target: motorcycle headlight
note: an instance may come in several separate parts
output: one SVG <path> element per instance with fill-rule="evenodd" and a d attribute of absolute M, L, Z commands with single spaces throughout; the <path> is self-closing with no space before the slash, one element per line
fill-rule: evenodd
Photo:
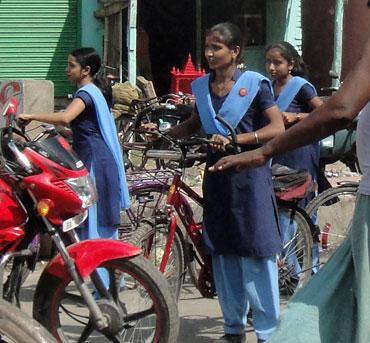
<path fill-rule="evenodd" d="M 71 178 L 64 180 L 65 183 L 74 190 L 82 202 L 82 208 L 87 208 L 97 201 L 97 194 L 95 186 L 90 176 L 86 175 L 81 177 L 75 178 Z"/>

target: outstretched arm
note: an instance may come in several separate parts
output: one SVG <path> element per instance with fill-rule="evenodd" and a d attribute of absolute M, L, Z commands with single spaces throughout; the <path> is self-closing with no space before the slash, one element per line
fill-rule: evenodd
<path fill-rule="evenodd" d="M 215 171 L 234 167 L 240 169 L 262 165 L 270 158 L 276 155 L 317 141 L 344 127 L 348 126 L 361 110 L 370 100 L 370 38 L 367 42 L 361 58 L 351 73 L 347 76 L 339 90 L 325 103 L 321 106 L 313 111 L 309 116 L 290 128 L 281 135 L 269 141 L 262 147 L 254 151 L 243 153 L 237 156 L 230 156 L 220 159 L 214 166 L 210 167 L 210 171 Z"/>
<path fill-rule="evenodd" d="M 34 120 L 51 124 L 58 125 L 67 125 L 80 114 L 81 114 L 86 107 L 85 103 L 79 98 L 75 98 L 68 106 L 65 111 L 52 113 L 46 113 L 24 114 L 19 114 L 16 118 L 24 120 L 28 122 Z"/>

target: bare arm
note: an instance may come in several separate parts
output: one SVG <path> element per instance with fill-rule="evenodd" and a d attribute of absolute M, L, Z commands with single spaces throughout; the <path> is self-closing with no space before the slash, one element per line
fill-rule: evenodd
<path fill-rule="evenodd" d="M 201 125 L 200 119 L 198 113 L 194 111 L 189 119 L 188 119 L 182 123 L 176 126 L 169 131 L 169 135 L 174 138 L 181 138 L 188 137 L 195 134 L 199 132 Z"/>
<path fill-rule="evenodd" d="M 16 117 L 22 119 L 26 121 L 36 120 L 38 121 L 56 125 L 66 125 L 70 123 L 74 119 L 86 108 L 85 104 L 80 98 L 75 98 L 68 106 L 63 112 L 47 113 L 25 114 L 21 114 Z"/>
<path fill-rule="evenodd" d="M 283 112 L 283 116 L 284 122 L 287 127 L 289 127 L 293 124 L 295 124 L 303 119 L 307 117 L 311 114 L 311 112 L 307 113 L 302 113 L 304 112 L 297 113 Z M 313 110 L 319 107 L 323 104 L 322 100 L 317 96 L 316 96 L 308 101 L 311 109 Z"/>
<path fill-rule="evenodd" d="M 243 133 L 236 136 L 237 143 L 241 145 L 264 143 L 276 136 L 284 132 L 284 125 L 281 114 L 277 106 L 273 106 L 263 111 L 264 116 L 269 120 L 269 124 L 260 129 L 253 132 Z M 211 140 L 218 143 L 214 145 L 214 149 L 217 150 L 225 151 L 226 145 L 232 142 L 231 136 L 226 137 L 218 134 L 213 135 Z"/>
<path fill-rule="evenodd" d="M 256 131 L 258 139 L 258 143 L 264 143 L 275 137 L 285 131 L 284 124 L 282 119 L 281 114 L 277 106 L 273 106 L 263 111 L 264 116 L 269 120 L 269 124 L 260 129 Z M 245 133 L 237 135 L 237 144 L 256 144 L 256 137 L 253 131 L 248 133 Z"/>
<path fill-rule="evenodd" d="M 325 103 L 311 113 L 311 115 L 290 128 L 283 134 L 273 139 L 257 150 L 243 153 L 237 156 L 229 156 L 219 160 L 210 170 L 212 171 L 235 167 L 239 169 L 261 165 L 273 156 L 277 155 L 292 149 L 312 143 L 319 140 L 344 127 L 348 126 L 361 110 L 370 100 L 370 38 L 365 47 L 362 57 L 355 67 L 353 71 L 347 76 L 339 90 Z"/>

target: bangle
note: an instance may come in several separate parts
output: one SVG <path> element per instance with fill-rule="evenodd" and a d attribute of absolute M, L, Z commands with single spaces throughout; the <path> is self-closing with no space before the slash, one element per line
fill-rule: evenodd
<path fill-rule="evenodd" d="M 259 144 L 259 141 L 258 136 L 256 131 L 254 131 L 254 135 L 256 143 L 257 144 Z"/>

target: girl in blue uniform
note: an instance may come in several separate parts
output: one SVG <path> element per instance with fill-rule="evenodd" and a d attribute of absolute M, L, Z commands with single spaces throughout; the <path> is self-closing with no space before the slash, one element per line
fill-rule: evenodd
<path fill-rule="evenodd" d="M 276 207 L 271 181 L 271 173 L 268 165 L 240 172 L 233 170 L 222 173 L 208 173 L 208 166 L 212 165 L 225 154 L 225 147 L 230 141 L 230 134 L 215 118 L 216 113 L 220 113 L 236 130 L 238 142 L 244 151 L 254 149 L 284 131 L 284 127 L 281 115 L 274 101 L 269 81 L 260 74 L 248 71 L 243 73 L 236 68 L 241 58 L 242 42 L 241 32 L 234 24 L 222 23 L 211 28 L 206 34 L 205 54 L 211 73 L 193 82 L 192 87 L 196 102 L 196 108 L 191 118 L 170 131 L 170 135 L 177 138 L 193 135 L 202 128 L 216 143 L 207 151 L 207 160 L 203 185 L 204 205 L 204 225 L 203 234 L 204 248 L 212 256 L 213 272 L 216 289 L 225 322 L 224 327 L 225 334 L 221 339 L 226 342 L 245 342 L 246 313 L 252 308 L 254 326 L 259 342 L 265 341 L 274 331 L 279 315 L 278 277 L 276 255 L 280 252 L 281 246 Z"/>
<path fill-rule="evenodd" d="M 323 101 L 318 97 L 314 86 L 306 80 L 307 74 L 306 67 L 301 57 L 293 46 L 287 42 L 282 42 L 271 45 L 266 49 L 266 69 L 272 80 L 275 99 L 283 116 L 284 123 L 287 128 L 305 118 L 313 110 L 321 105 Z M 294 150 L 286 153 L 273 159 L 273 163 L 277 163 L 297 169 L 306 169 L 316 181 L 318 177 L 319 149 L 318 143 L 314 143 Z"/>
<path fill-rule="evenodd" d="M 265 54 L 266 62 L 266 69 L 272 80 L 275 98 L 283 117 L 284 123 L 287 128 L 293 125 L 309 115 L 310 112 L 322 104 L 322 100 L 318 97 L 314 86 L 306 80 L 307 74 L 307 70 L 302 58 L 291 44 L 285 41 L 267 47 Z M 318 180 L 319 166 L 319 143 L 314 143 L 288 152 L 274 158 L 272 163 L 278 163 L 296 169 L 304 169 L 308 171 L 314 180 Z M 290 219 L 287 213 L 282 212 L 278 214 L 284 243 L 289 241 L 294 235 L 296 231 L 296 227 L 295 223 L 290 223 Z M 287 263 L 294 265 L 295 271 L 298 275 L 300 271 L 300 267 L 294 254 L 289 254 Z M 319 255 L 316 248 L 313 252 L 313 260 L 314 272 L 317 268 Z M 303 208 L 313 196 L 311 193 L 309 196 L 301 201 L 300 204 Z"/>
<path fill-rule="evenodd" d="M 81 239 L 100 238 L 117 238 L 118 226 L 120 222 L 120 209 L 129 207 L 129 198 L 125 175 L 120 148 L 112 115 L 108 103 L 111 99 L 109 95 L 109 89 L 102 87 L 102 81 L 98 81 L 95 77 L 101 66 L 100 58 L 94 48 L 82 48 L 72 51 L 68 58 L 68 64 L 66 70 L 67 76 L 78 88 L 75 97 L 65 111 L 48 114 L 22 114 L 17 117 L 26 121 L 35 120 L 57 125 L 70 125 L 73 135 L 73 147 L 95 181 L 98 195 L 97 204 L 89 208 L 87 228 L 81 229 L 80 234 Z M 95 84 L 96 82 L 102 89 L 98 88 Z"/>

